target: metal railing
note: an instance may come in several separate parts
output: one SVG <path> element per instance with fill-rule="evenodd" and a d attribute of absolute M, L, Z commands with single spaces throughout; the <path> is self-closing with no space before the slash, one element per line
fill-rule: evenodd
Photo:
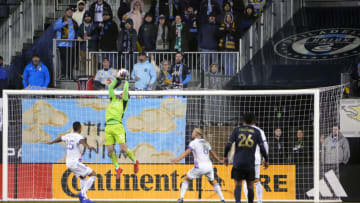
<path fill-rule="evenodd" d="M 25 1 L 20 1 L 20 5 L 14 10 L 6 21 L 0 27 L 0 54 L 4 59 L 4 65 L 10 65 L 12 56 L 15 56 L 17 52 L 21 52 L 23 47 L 23 43 L 27 42 L 32 43 L 34 38 L 34 34 L 36 30 L 43 30 L 46 17 L 53 17 L 55 8 L 55 4 L 54 1 L 42 0 L 23 0 Z"/>
<path fill-rule="evenodd" d="M 240 63 L 240 69 L 242 69 L 265 44 L 268 41 L 292 18 L 294 14 L 304 6 L 303 0 L 273 0 L 270 4 L 266 5 L 263 13 L 243 35 L 239 41 Z"/>

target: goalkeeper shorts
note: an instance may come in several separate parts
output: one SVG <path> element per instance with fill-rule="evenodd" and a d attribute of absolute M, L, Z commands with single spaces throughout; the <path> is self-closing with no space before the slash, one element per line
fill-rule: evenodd
<path fill-rule="evenodd" d="M 105 130 L 105 145 L 113 145 L 117 143 L 119 144 L 123 144 L 126 143 L 126 135 L 125 130 L 122 124 L 116 124 L 112 125 L 106 125 Z"/>

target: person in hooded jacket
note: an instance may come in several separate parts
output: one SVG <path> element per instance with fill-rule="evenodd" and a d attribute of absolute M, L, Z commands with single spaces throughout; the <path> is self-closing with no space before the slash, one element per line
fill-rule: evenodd
<path fill-rule="evenodd" d="M 167 20 L 165 16 L 166 15 L 161 15 L 160 14 L 158 23 L 156 25 L 156 51 L 168 51 L 169 49 L 169 27 L 166 21 Z"/>
<path fill-rule="evenodd" d="M 72 17 L 75 22 L 79 25 L 81 25 L 83 21 L 83 17 L 85 13 L 85 2 L 83 0 L 79 0 L 77 3 L 77 10 L 74 12 Z"/>
<path fill-rule="evenodd" d="M 104 11 L 111 12 L 112 12 L 111 6 L 105 1 L 103 0 L 97 0 L 90 6 L 89 10 L 91 14 L 93 20 L 97 23 L 103 22 L 103 17 L 102 19 L 103 13 Z"/>
<path fill-rule="evenodd" d="M 145 20 L 143 24 L 140 28 L 138 36 L 139 42 L 142 47 L 142 50 L 145 51 L 154 51 L 156 47 L 156 26 L 153 22 L 153 16 L 149 13 L 148 12 L 145 16 Z"/>
<path fill-rule="evenodd" d="M 225 16 L 224 18 L 224 22 L 220 25 L 219 29 L 216 35 L 219 39 L 218 48 L 221 51 L 226 52 L 222 54 L 222 65 L 225 69 L 225 74 L 228 75 L 233 75 L 235 72 L 236 64 L 235 60 L 236 58 L 234 54 L 232 53 L 225 53 L 228 52 L 234 52 L 238 51 L 239 47 L 238 49 L 239 33 L 237 27 L 232 14 L 228 12 Z"/>
<path fill-rule="evenodd" d="M 121 29 L 123 29 L 125 25 L 125 21 L 127 20 L 123 19 L 126 14 L 131 10 L 130 7 L 130 0 L 120 0 L 120 5 L 118 9 L 117 16 L 118 14 L 118 19 L 121 21 L 120 26 Z"/>
<path fill-rule="evenodd" d="M 257 18 L 254 11 L 254 6 L 250 4 L 249 4 L 246 8 L 243 14 L 240 18 L 239 22 L 239 26 L 241 34 L 243 34 L 249 29 L 256 19 Z"/>
<path fill-rule="evenodd" d="M 45 64 L 43 64 L 40 60 L 40 56 L 36 54 L 35 53 L 32 57 L 32 62 L 31 62 L 25 67 L 23 75 L 23 85 L 25 89 L 38 89 L 47 88 L 50 81 L 50 75 L 48 69 Z"/>
<path fill-rule="evenodd" d="M 133 27 L 133 22 L 130 18 L 126 20 L 124 28 L 123 27 L 119 33 L 117 44 L 118 52 L 126 52 L 130 53 L 128 57 L 124 57 L 125 59 L 121 61 L 124 62 L 120 65 L 125 68 L 129 69 L 134 66 L 133 65 L 134 61 L 134 56 L 132 53 L 137 51 L 137 44 L 138 36 L 135 29 Z"/>
<path fill-rule="evenodd" d="M 131 4 L 131 10 L 125 15 L 123 19 L 125 20 L 129 18 L 133 20 L 133 27 L 136 31 L 138 34 L 141 25 L 143 24 L 143 20 L 145 15 L 144 8 L 144 4 L 142 0 L 133 0 Z"/>

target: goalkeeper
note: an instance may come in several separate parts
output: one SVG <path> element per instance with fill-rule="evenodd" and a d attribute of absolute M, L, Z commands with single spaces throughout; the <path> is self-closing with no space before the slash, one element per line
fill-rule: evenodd
<path fill-rule="evenodd" d="M 114 150 L 115 143 L 119 143 L 122 153 L 124 153 L 133 161 L 134 165 L 134 173 L 137 173 L 139 168 L 139 163 L 136 158 L 132 150 L 128 149 L 126 143 L 126 133 L 124 127 L 122 123 L 122 119 L 127 107 L 129 99 L 128 90 L 129 85 L 127 80 L 125 82 L 123 92 L 118 99 L 116 96 L 114 90 L 116 86 L 120 85 L 122 80 L 126 77 L 126 72 L 123 74 L 119 74 L 121 75 L 115 79 L 110 85 L 108 90 L 109 90 L 110 103 L 107 109 L 105 118 L 106 122 L 105 133 L 105 137 L 108 154 L 114 165 L 116 170 L 116 178 L 119 179 L 121 174 L 122 170 L 119 166 L 118 158 Z"/>

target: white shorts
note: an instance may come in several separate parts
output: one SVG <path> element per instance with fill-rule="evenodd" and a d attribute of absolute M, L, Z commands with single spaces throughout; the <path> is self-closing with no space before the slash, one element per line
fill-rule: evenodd
<path fill-rule="evenodd" d="M 260 166 L 262 165 L 255 165 L 255 179 L 260 179 Z"/>
<path fill-rule="evenodd" d="M 206 175 L 208 180 L 211 181 L 215 180 L 214 179 L 214 172 L 212 167 L 202 168 L 194 168 L 196 167 L 192 168 L 187 174 L 187 177 L 192 180 L 192 179 L 196 179 L 201 177 L 202 175 Z"/>
<path fill-rule="evenodd" d="M 74 174 L 77 178 L 80 177 L 85 177 L 91 174 L 93 170 L 91 168 L 80 162 L 73 162 L 71 163 L 67 163 L 66 165 L 69 170 L 74 173 Z"/>

